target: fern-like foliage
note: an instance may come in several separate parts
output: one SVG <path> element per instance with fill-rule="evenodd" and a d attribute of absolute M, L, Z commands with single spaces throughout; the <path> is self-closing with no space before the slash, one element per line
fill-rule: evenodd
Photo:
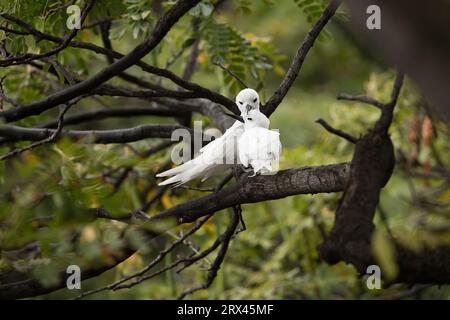
<path fill-rule="evenodd" d="M 253 43 L 236 30 L 224 24 L 211 21 L 205 26 L 204 33 L 204 37 L 206 44 L 206 49 L 210 63 L 215 62 L 219 62 L 227 67 L 231 71 L 244 80 L 249 79 L 249 75 L 260 82 L 264 71 L 273 67 L 269 58 L 270 52 L 265 52 L 257 45 L 256 41 Z M 225 82 L 232 90 L 236 89 L 237 84 L 231 76 L 225 73 Z"/>
<path fill-rule="evenodd" d="M 303 11 L 306 16 L 307 21 L 311 24 L 315 22 L 324 10 L 327 4 L 327 1 L 321 0 L 294 0 L 298 7 Z"/>
<path fill-rule="evenodd" d="M 293 0 L 297 5 L 304 13 L 309 24 L 315 23 L 325 9 L 330 2 L 326 0 Z M 335 18 L 342 20 L 347 20 L 347 15 L 342 11 L 336 11 Z M 326 30 L 323 31 L 327 34 Z"/>

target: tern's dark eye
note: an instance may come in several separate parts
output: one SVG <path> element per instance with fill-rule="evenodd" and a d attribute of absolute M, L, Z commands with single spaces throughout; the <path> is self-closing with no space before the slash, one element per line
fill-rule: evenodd
<path fill-rule="evenodd" d="M 241 101 L 239 101 L 239 104 L 243 105 L 243 102 Z"/>
<path fill-rule="evenodd" d="M 255 104 L 257 100 L 257 99 L 256 97 L 253 101 Z"/>

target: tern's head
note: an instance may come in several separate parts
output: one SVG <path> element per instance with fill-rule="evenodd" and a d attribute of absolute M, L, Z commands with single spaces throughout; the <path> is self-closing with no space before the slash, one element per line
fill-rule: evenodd
<path fill-rule="evenodd" d="M 237 96 L 235 101 L 241 113 L 242 114 L 246 114 L 251 110 L 259 109 L 259 96 L 258 94 L 255 90 L 248 88 L 241 90 Z"/>

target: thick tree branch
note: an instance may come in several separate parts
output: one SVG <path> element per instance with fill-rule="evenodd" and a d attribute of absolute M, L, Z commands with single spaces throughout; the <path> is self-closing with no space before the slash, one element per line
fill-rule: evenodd
<path fill-rule="evenodd" d="M 233 101 L 215 92 L 179 77 L 171 71 L 155 67 L 140 61 L 140 55 L 144 56 L 143 51 L 156 41 L 160 41 L 159 37 L 165 37 L 157 30 L 162 29 L 167 32 L 176 21 L 172 21 L 177 18 L 176 13 L 180 14 L 181 7 L 175 10 L 176 5 L 160 19 L 158 26 L 164 24 L 161 28 L 156 28 L 153 35 L 129 54 L 126 56 L 115 51 L 88 43 L 77 41 L 73 41 L 69 43 L 70 46 L 89 50 L 119 60 L 108 67 L 93 77 L 77 84 L 51 96 L 47 99 L 25 106 L 18 111 L 6 113 L 0 112 L 0 116 L 4 117 L 6 121 L 14 121 L 19 120 L 28 116 L 39 114 L 68 99 L 68 97 L 76 92 L 88 92 L 114 76 L 118 75 L 127 80 L 144 86 L 150 89 L 161 89 L 136 78 L 131 75 L 122 73 L 123 70 L 134 64 L 140 67 L 143 71 L 169 79 L 184 89 L 195 92 L 199 96 L 224 106 L 234 113 L 239 113 L 238 109 Z M 57 43 L 61 43 L 64 39 L 42 33 L 23 21 L 7 14 L 1 14 L 0 16 L 13 22 L 26 30 L 38 39 L 43 39 Z M 177 11 L 175 14 L 168 14 L 173 11 Z"/>
<path fill-rule="evenodd" d="M 206 284 L 210 281 L 213 281 L 222 262 L 228 247 L 230 241 L 239 222 L 236 211 L 226 231 L 217 238 L 208 248 L 189 257 L 182 257 L 168 265 L 147 275 L 142 275 L 132 282 L 117 285 L 113 287 L 113 290 L 127 289 L 132 287 L 161 274 L 175 268 L 180 265 L 183 265 L 175 272 L 179 273 L 186 268 L 203 259 L 213 252 L 221 245 L 221 249 L 212 267 L 215 269 L 210 269 Z M 200 222 L 205 220 L 198 220 L 196 225 Z M 199 290 L 197 288 L 193 291 Z"/>
<path fill-rule="evenodd" d="M 218 128 L 223 132 L 230 127 L 231 127 L 235 120 L 225 114 L 223 108 L 219 104 L 211 103 L 210 101 L 204 100 L 198 100 L 195 106 L 190 106 L 194 111 L 198 112 L 211 119 Z M 186 103 L 185 104 L 187 107 Z"/>
<path fill-rule="evenodd" d="M 183 111 L 179 110 L 172 110 L 165 108 L 125 108 L 123 109 L 103 109 L 92 111 L 82 112 L 70 115 L 64 117 L 64 125 L 73 125 L 87 122 L 96 121 L 108 118 L 115 118 L 113 117 L 123 118 L 139 116 L 147 116 L 170 117 L 179 117 L 183 115 Z M 55 128 L 59 122 L 57 120 L 52 120 L 36 126 L 38 128 Z"/>
<path fill-rule="evenodd" d="M 63 90 L 51 95 L 45 99 L 31 104 L 27 106 L 11 109 L 6 111 L 0 112 L 0 116 L 9 122 L 19 120 L 29 116 L 39 114 L 71 99 L 89 92 L 136 63 L 142 58 L 155 48 L 170 30 L 175 23 L 190 9 L 200 2 L 200 0 L 179 0 L 176 4 L 171 7 L 158 21 L 152 33 L 147 39 L 128 54 L 104 69 L 92 77 Z"/>
<path fill-rule="evenodd" d="M 249 203 L 285 197 L 294 194 L 328 192 L 337 192 L 343 189 L 350 164 L 339 164 L 330 166 L 310 167 L 282 171 L 273 176 L 259 176 L 251 178 L 245 178 L 236 186 L 217 191 L 217 195 L 206 196 L 167 210 L 156 216 L 149 219 L 146 214 L 143 220 L 141 216 L 137 217 L 137 221 L 143 221 L 140 223 L 152 223 L 159 219 L 177 217 L 179 223 L 197 221 L 195 226 L 186 234 L 185 239 L 193 229 L 197 230 L 213 214 L 217 211 L 227 207 L 235 207 L 234 214 L 232 221 L 227 230 L 209 247 L 203 251 L 191 257 L 178 259 L 171 264 L 152 273 L 145 275 L 160 259 L 171 247 L 165 250 L 153 261 L 143 269 L 110 285 L 84 293 L 81 297 L 109 289 L 118 290 L 132 287 L 136 285 L 183 264 L 182 270 L 186 267 L 202 259 L 221 246 L 220 252 L 213 263 L 204 284 L 187 290 L 181 295 L 184 296 L 192 292 L 209 286 L 214 279 L 220 267 L 232 236 L 239 222 L 238 213 L 240 203 Z M 89 210 L 99 217 L 113 217 L 109 213 L 101 209 L 93 208 Z M 113 218 L 122 221 L 133 221 L 134 214 L 125 217 Z M 135 281 L 128 283 L 124 283 L 136 277 Z M 227 194 L 226 200 L 222 197 Z M 209 204 L 208 208 L 203 207 Z"/>
<path fill-rule="evenodd" d="M 62 130 L 58 137 L 66 137 L 77 140 L 82 139 L 82 142 L 87 143 L 107 144 L 112 143 L 124 143 L 136 141 L 148 138 L 163 138 L 170 139 L 173 131 L 185 127 L 174 125 L 169 125 L 149 124 L 147 125 L 141 125 L 136 127 L 123 129 L 105 130 Z M 55 131 L 54 129 L 26 128 L 8 125 L 0 126 L 0 136 L 3 137 L 8 138 L 8 141 L 39 141 L 47 138 L 52 135 Z M 190 128 L 184 128 L 187 130 L 192 131 Z"/>
<path fill-rule="evenodd" d="M 162 90 L 163 88 L 157 85 L 155 85 L 125 72 L 117 74 L 119 75 L 117 76 L 126 81 L 145 88 L 153 90 Z M 111 20 L 107 20 L 100 23 L 101 38 L 103 42 L 104 48 L 110 51 L 113 51 L 110 36 Z M 114 63 L 114 59 L 111 54 L 106 56 L 106 57 L 109 64 Z"/>
<path fill-rule="evenodd" d="M 230 127 L 231 127 L 235 120 L 229 116 L 225 114 L 224 110 L 221 105 L 212 102 L 206 99 L 183 100 L 179 100 L 164 98 L 155 98 L 154 101 L 164 106 L 178 110 L 196 112 L 201 114 L 211 119 L 218 128 L 223 132 Z"/>
<path fill-rule="evenodd" d="M 163 89 L 157 90 L 132 90 L 115 86 L 105 84 L 100 86 L 96 89 L 92 90 L 91 93 L 103 96 L 114 96 L 118 97 L 141 98 L 147 99 L 154 98 L 159 98 L 163 97 L 181 99 L 191 99 L 200 98 L 203 96 L 197 92 L 187 91 L 179 91 Z"/>
<path fill-rule="evenodd" d="M 265 105 L 263 111 L 267 116 L 271 115 L 282 101 L 295 81 L 300 71 L 304 61 L 308 53 L 313 46 L 317 38 L 330 19 L 333 17 L 342 0 L 332 0 L 304 39 L 295 56 L 285 76 L 277 89 Z"/>
<path fill-rule="evenodd" d="M 348 176 L 349 168 L 349 163 L 331 165 L 283 170 L 273 175 L 263 175 L 252 177 L 244 177 L 235 185 L 221 190 L 216 193 L 192 200 L 181 204 L 166 210 L 155 216 L 151 217 L 151 221 L 155 221 L 163 219 L 172 218 L 176 219 L 178 223 L 192 222 L 201 217 L 239 204 L 254 203 L 263 201 L 283 198 L 289 196 L 301 194 L 312 194 L 334 192 L 342 191 Z"/>
<path fill-rule="evenodd" d="M 6 154 L 7 155 L 0 156 L 0 160 L 4 160 L 8 158 L 33 149 L 37 147 L 45 144 L 50 143 L 56 140 L 61 132 L 63 127 L 63 121 L 65 113 L 67 112 L 71 105 L 72 104 L 68 104 L 62 109 L 58 118 L 57 127 L 50 136 L 27 146 L 22 148 L 18 148 Z"/>

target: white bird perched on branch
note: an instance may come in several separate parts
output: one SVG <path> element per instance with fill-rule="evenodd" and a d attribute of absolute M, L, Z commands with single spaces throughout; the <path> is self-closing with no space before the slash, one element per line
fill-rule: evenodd
<path fill-rule="evenodd" d="M 237 120 L 222 136 L 216 139 L 201 149 L 199 155 L 195 158 L 179 166 L 156 175 L 156 177 L 171 177 L 160 183 L 160 186 L 172 184 L 180 185 L 197 178 L 201 177 L 203 181 L 215 174 L 223 172 L 226 169 L 241 163 L 246 167 L 250 165 L 254 169 L 254 174 L 261 173 L 265 174 L 272 171 L 271 161 L 279 159 L 281 147 L 278 133 L 274 131 L 268 130 L 269 125 L 269 121 L 267 117 L 259 111 L 259 96 L 255 90 L 247 88 L 239 92 L 235 101 L 241 113 L 241 119 Z"/>

